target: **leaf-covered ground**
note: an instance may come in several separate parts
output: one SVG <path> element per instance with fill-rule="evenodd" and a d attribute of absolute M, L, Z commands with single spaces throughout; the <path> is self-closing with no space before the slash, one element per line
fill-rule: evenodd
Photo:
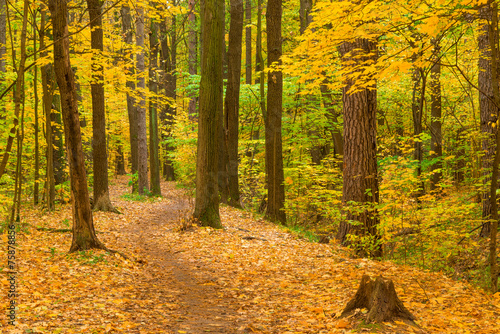
<path fill-rule="evenodd" d="M 163 183 L 163 198 L 141 201 L 129 201 L 122 196 L 129 191 L 125 178 L 115 179 L 111 194 L 112 200 L 123 214 L 95 213 L 94 220 L 99 239 L 110 248 L 126 254 L 129 259 L 101 251 L 67 254 L 71 241 L 71 233 L 50 232 L 47 228 L 60 229 L 72 220 L 69 205 L 51 214 L 33 210 L 24 211 L 22 232 L 17 234 L 18 296 L 17 326 L 8 326 L 4 310 L 0 318 L 0 333 L 314 333 L 376 332 L 381 333 L 499 333 L 500 297 L 489 295 L 466 284 L 450 280 L 441 274 L 427 272 L 386 262 L 350 258 L 347 252 L 335 244 L 318 244 L 303 240 L 268 222 L 254 219 L 250 213 L 226 207 L 220 208 L 225 231 L 193 226 L 185 222 L 192 208 L 192 201 L 171 183 Z M 400 299 L 417 318 L 418 328 L 399 322 L 380 325 L 363 325 L 361 313 L 343 320 L 335 317 L 354 294 L 363 274 L 380 275 L 393 280 Z M 7 309 L 6 234 L 2 234 L 0 273 L 0 309 Z"/>

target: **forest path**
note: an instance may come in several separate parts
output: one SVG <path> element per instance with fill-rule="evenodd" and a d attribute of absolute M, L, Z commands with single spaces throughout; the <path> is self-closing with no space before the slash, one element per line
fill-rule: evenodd
<path fill-rule="evenodd" d="M 464 282 L 453 281 L 443 275 L 385 261 L 350 258 L 346 250 L 334 243 L 326 244 L 312 243 L 245 211 L 221 206 L 222 231 L 182 223 L 192 212 L 193 200 L 171 182 L 162 182 L 162 197 L 134 201 L 125 177 L 111 179 L 110 195 L 114 205 L 123 213 L 95 212 L 93 216 L 98 238 L 108 247 L 124 253 L 129 259 L 99 249 L 68 254 L 71 243 L 71 232 L 66 232 L 72 220 L 71 205 L 62 205 L 53 213 L 35 207 L 23 209 L 23 226 L 17 236 L 18 249 L 16 254 L 18 322 L 16 327 L 7 327 L 6 318 L 0 314 L 0 333 L 135 334 L 271 333 L 276 334 L 306 333 L 317 334 L 362 332 L 381 333 L 500 333 L 500 294 L 490 295 Z M 416 317 L 421 329 L 410 327 L 400 322 L 382 325 L 363 324 L 363 311 L 345 319 L 336 318 L 355 293 L 363 274 L 391 279 L 402 302 Z M 8 300 L 3 289 L 9 285 L 6 275 L 0 275 L 0 309 L 6 309 Z M 0 258 L 7 259 L 6 247 L 0 247 Z M 2 242 L 7 242 L 7 234 L 2 234 Z"/>
<path fill-rule="evenodd" d="M 137 217 L 136 209 L 141 211 L 139 219 L 127 219 L 120 229 L 121 236 L 134 248 L 134 257 L 138 257 L 146 263 L 144 269 L 148 274 L 141 283 L 145 288 L 144 295 L 169 296 L 175 302 L 170 307 L 173 312 L 169 314 L 174 320 L 168 330 L 174 333 L 236 333 L 241 326 L 237 311 L 240 306 L 237 299 L 230 296 L 224 296 L 219 287 L 214 284 L 216 273 L 211 272 L 194 261 L 186 260 L 181 257 L 180 252 L 175 250 L 175 245 L 164 240 L 165 234 L 178 231 L 192 212 L 192 200 L 184 194 L 183 190 L 175 189 L 174 182 L 162 182 L 162 198 L 158 201 L 149 202 L 146 209 L 136 203 L 124 200 L 123 194 L 129 192 L 129 187 L 124 186 L 123 181 L 114 186 L 111 195 L 113 203 L 123 208 L 125 213 Z"/>

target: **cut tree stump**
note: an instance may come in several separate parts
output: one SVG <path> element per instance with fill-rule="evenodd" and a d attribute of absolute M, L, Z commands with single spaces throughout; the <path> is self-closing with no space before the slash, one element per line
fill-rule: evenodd
<path fill-rule="evenodd" d="M 395 317 L 413 322 L 416 319 L 406 308 L 398 297 L 395 290 L 392 280 L 386 280 L 381 276 L 377 277 L 373 282 L 368 275 L 363 275 L 360 285 L 355 295 L 347 304 L 339 317 L 346 317 L 352 310 L 365 308 L 368 309 L 366 323 L 380 323 L 386 321 L 393 321 Z"/>

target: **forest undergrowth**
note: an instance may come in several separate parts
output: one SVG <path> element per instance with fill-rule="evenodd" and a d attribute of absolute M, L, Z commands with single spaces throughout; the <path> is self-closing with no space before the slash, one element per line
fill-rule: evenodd
<path fill-rule="evenodd" d="M 492 295 L 464 281 L 453 280 L 441 272 L 433 272 L 393 262 L 351 258 L 348 250 L 331 241 L 327 245 L 313 242 L 263 220 L 246 211 L 221 206 L 222 231 L 199 227 L 188 222 L 193 200 L 172 183 L 162 182 L 163 197 L 130 200 L 126 177 L 114 179 L 110 194 L 113 202 L 123 214 L 95 212 L 94 220 L 99 239 L 109 248 L 123 252 L 128 258 L 98 250 L 68 254 L 72 233 L 55 231 L 68 228 L 72 209 L 66 204 L 53 213 L 25 208 L 17 236 L 18 294 L 17 326 L 9 328 L 4 312 L 0 318 L 1 333 L 329 333 L 371 332 L 386 333 L 499 333 L 500 293 Z M 348 318 L 340 319 L 336 317 L 354 294 L 364 273 L 374 277 L 380 275 L 394 281 L 398 295 L 408 309 L 416 316 L 419 327 L 408 326 L 404 323 L 363 324 L 363 310 Z M 2 296 L 6 295 L 8 269 L 2 261 L 0 273 Z M 6 259 L 6 247 L 1 247 L 0 258 Z M 1 297 L 0 308 L 6 309 L 6 299 Z M 4 245 L 8 234 L 1 234 Z"/>

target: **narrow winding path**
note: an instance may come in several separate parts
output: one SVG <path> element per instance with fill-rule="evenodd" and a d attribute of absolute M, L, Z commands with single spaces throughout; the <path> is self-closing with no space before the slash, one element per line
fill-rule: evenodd
<path fill-rule="evenodd" d="M 172 251 L 172 246 L 164 242 L 163 236 L 165 231 L 171 231 L 181 226 L 180 220 L 185 219 L 190 211 L 190 203 L 188 198 L 182 195 L 181 191 L 175 189 L 173 183 L 162 183 L 162 192 L 164 196 L 161 202 L 149 203 L 147 212 L 143 212 L 140 219 L 127 219 L 125 224 L 121 226 L 119 233 L 134 249 L 134 254 L 141 257 L 140 261 L 145 263 L 145 271 L 149 274 L 137 283 L 142 285 L 143 298 L 147 298 L 153 294 L 166 296 L 163 301 L 170 306 L 173 312 L 168 315 L 173 317 L 171 327 L 165 329 L 165 333 L 236 333 L 242 326 L 242 322 L 238 316 L 238 300 L 223 294 L 215 283 L 217 273 L 194 262 L 187 262 L 181 258 L 181 252 Z M 113 202 L 122 207 L 127 215 L 127 201 L 120 197 L 119 193 L 112 194 Z M 118 191 L 128 191 L 126 187 L 119 187 Z"/>

